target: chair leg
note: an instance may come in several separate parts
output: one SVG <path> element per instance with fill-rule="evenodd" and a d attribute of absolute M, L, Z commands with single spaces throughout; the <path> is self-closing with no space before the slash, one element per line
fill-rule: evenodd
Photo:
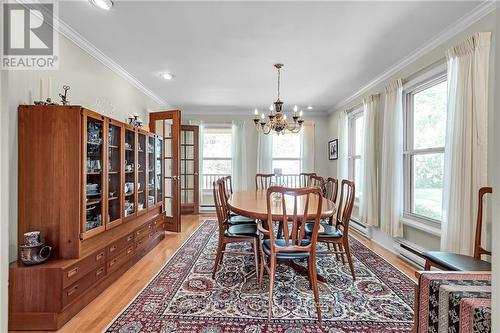
<path fill-rule="evenodd" d="M 271 257 L 270 269 L 269 276 L 269 299 L 268 316 L 268 320 L 271 320 L 272 316 L 273 296 L 274 279 L 275 275 L 276 267 L 276 258 L 273 254 Z"/>
<path fill-rule="evenodd" d="M 426 260 L 425 264 L 425 268 L 423 268 L 427 271 L 430 271 L 431 269 L 431 264 L 429 260 Z"/>
<path fill-rule="evenodd" d="M 314 256 L 310 258 L 309 263 L 309 269 L 314 297 L 316 310 L 317 311 L 318 321 L 322 322 L 321 321 L 321 311 L 319 299 L 319 294 L 317 277 L 316 264 L 316 260 L 315 256 Z"/>
<path fill-rule="evenodd" d="M 351 272 L 353 278 L 353 282 L 355 279 L 355 271 L 353 266 L 352 257 L 350 251 L 350 247 L 347 238 L 346 238 L 344 242 L 345 242 L 344 245 L 347 258 Z"/>
<path fill-rule="evenodd" d="M 340 253 L 342 264 L 345 265 L 345 262 L 344 253 Z M 338 246 L 340 250 L 341 251 L 345 251 L 342 244 L 340 243 L 339 242 Z"/>
<path fill-rule="evenodd" d="M 308 276 L 309 278 L 309 287 L 310 289 L 314 288 L 312 286 L 312 270 L 310 269 L 311 265 L 311 261 L 310 257 L 307 257 Z"/>
<path fill-rule="evenodd" d="M 212 275 L 212 279 L 214 279 L 217 271 L 218 266 L 222 258 L 223 248 L 225 245 L 223 241 L 223 239 L 219 239 L 217 248 L 217 252 L 214 264 Z"/>
<path fill-rule="evenodd" d="M 255 264 L 256 278 L 259 282 L 260 281 L 259 276 L 260 276 L 259 267 L 259 258 L 258 243 L 258 239 L 256 238 L 253 239 L 254 256 Z"/>
<path fill-rule="evenodd" d="M 339 251 L 338 247 L 336 243 L 334 243 L 332 244 L 334 251 L 338 252 Z M 340 260 L 340 256 L 339 253 L 335 253 L 335 255 L 338 262 Z"/>

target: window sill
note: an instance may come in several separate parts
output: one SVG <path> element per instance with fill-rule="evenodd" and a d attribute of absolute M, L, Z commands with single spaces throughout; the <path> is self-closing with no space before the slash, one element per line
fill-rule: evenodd
<path fill-rule="evenodd" d="M 441 229 L 436 227 L 431 226 L 421 222 L 406 218 L 401 218 L 402 223 L 405 225 L 433 235 L 439 237 L 441 236 Z"/>

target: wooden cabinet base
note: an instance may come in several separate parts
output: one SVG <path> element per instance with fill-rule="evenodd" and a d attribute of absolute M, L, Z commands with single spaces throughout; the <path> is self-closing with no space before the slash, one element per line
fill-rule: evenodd
<path fill-rule="evenodd" d="M 88 263 L 90 256 L 97 258 L 102 251 L 101 249 L 87 257 L 80 259 L 74 264 L 75 260 L 70 261 L 71 265 L 68 269 L 68 260 L 62 260 L 50 261 L 45 264 L 28 267 L 15 263 L 11 264 L 10 273 L 9 296 L 9 330 L 58 330 L 145 255 L 165 238 L 163 217 L 158 214 L 155 218 L 139 226 L 135 231 L 151 230 L 147 236 L 143 237 L 124 248 L 118 254 L 111 256 L 107 255 L 105 259 L 106 265 L 96 264 L 95 268 L 86 271 L 85 275 L 74 273 L 76 267 L 80 267 L 78 263 Z M 116 241 L 103 245 L 102 249 L 112 249 Z M 79 280 L 72 281 L 71 284 L 62 282 L 69 276 Z M 129 233 L 123 242 L 130 238 Z M 65 305 L 65 299 L 70 300 Z M 88 279 L 92 279 L 89 284 Z"/>

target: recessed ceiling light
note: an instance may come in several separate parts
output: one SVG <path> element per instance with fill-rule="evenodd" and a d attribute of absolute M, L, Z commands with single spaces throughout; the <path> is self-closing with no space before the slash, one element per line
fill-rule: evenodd
<path fill-rule="evenodd" d="M 309 110 L 313 109 L 313 107 L 311 106 L 307 106 L 308 111 Z"/>
<path fill-rule="evenodd" d="M 109 10 L 112 8 L 113 4 L 114 3 L 110 0 L 89 0 L 90 3 L 96 7 L 101 8 L 99 9 Z"/>
<path fill-rule="evenodd" d="M 172 80 L 174 77 L 174 75 L 170 73 L 161 73 L 160 75 L 163 79 L 168 80 Z"/>

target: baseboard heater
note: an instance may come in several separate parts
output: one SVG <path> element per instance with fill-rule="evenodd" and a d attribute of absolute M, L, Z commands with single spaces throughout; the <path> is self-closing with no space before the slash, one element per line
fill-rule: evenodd
<path fill-rule="evenodd" d="M 351 219 L 350 221 L 353 228 L 360 233 L 368 237 L 370 237 L 370 234 L 369 229 L 366 225 L 362 224 L 356 220 L 355 219 Z"/>
<path fill-rule="evenodd" d="M 425 260 L 422 254 L 425 250 L 421 248 L 414 244 L 407 242 L 403 240 L 396 240 L 394 246 L 396 251 L 400 257 L 418 267 L 424 268 L 425 264 Z"/>

